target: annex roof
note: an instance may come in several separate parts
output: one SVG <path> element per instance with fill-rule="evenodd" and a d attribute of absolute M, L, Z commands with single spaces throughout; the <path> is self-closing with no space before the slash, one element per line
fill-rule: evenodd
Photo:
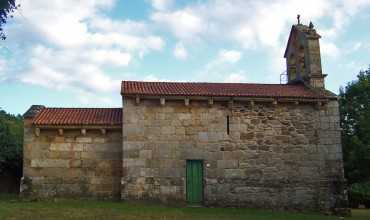
<path fill-rule="evenodd" d="M 113 126 L 122 124 L 122 108 L 49 108 L 45 107 L 38 112 L 33 119 L 33 124 L 41 126 L 44 125 L 61 125 L 59 126 L 68 125 L 78 126 L 81 125 L 108 125 Z"/>

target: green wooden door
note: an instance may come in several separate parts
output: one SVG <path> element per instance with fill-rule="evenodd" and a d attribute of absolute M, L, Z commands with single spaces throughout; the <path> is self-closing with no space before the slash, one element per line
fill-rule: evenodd
<path fill-rule="evenodd" d="M 201 204 L 203 200 L 203 162 L 200 160 L 187 160 L 186 177 L 187 184 L 186 188 L 187 194 L 187 199 L 188 203 L 193 204 Z"/>

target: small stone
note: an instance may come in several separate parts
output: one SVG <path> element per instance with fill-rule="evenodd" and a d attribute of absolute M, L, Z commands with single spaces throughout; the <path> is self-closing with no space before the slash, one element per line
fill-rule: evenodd
<path fill-rule="evenodd" d="M 250 140 L 254 138 L 254 133 L 252 132 L 248 132 L 250 133 L 241 133 L 240 135 L 240 139 L 243 140 Z"/>

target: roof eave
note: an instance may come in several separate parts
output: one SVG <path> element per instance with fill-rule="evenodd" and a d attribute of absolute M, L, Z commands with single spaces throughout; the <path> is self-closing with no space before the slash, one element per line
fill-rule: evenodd
<path fill-rule="evenodd" d="M 291 99 L 298 100 L 318 100 L 333 99 L 337 99 L 337 97 L 327 96 L 310 97 L 308 96 L 304 97 L 304 96 L 300 97 L 294 96 L 252 96 L 254 95 L 248 96 L 230 96 L 208 95 L 188 95 L 166 94 L 147 94 L 131 93 L 129 94 L 125 93 L 127 94 L 122 94 L 123 97 L 132 98 L 138 97 L 143 98 L 151 99 L 166 98 L 175 100 L 179 100 L 183 99 L 188 98 L 195 100 L 206 100 L 211 98 L 221 100 L 231 100 L 229 99 L 238 100 L 251 100 L 266 99 L 277 100 L 275 99 L 282 100 L 286 99 L 293 100 Z"/>
<path fill-rule="evenodd" d="M 117 124 L 111 125 L 113 124 L 109 124 L 103 125 L 105 124 L 99 125 L 76 125 L 78 124 L 73 125 L 61 124 L 62 125 L 48 124 L 37 124 L 33 123 L 34 126 L 38 128 L 49 129 L 88 129 L 111 129 L 113 130 L 118 129 L 122 129 L 122 122 L 121 124 Z"/>

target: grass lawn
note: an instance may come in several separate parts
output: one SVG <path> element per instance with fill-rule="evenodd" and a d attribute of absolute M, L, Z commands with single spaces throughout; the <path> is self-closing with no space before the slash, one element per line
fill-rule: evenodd
<path fill-rule="evenodd" d="M 9 219 L 13 220 L 22 219 L 38 220 L 45 219 L 109 219 L 140 220 L 181 220 L 185 219 L 198 220 L 212 219 L 213 220 L 245 219 L 256 220 L 302 220 L 322 220 L 339 219 L 338 217 L 307 213 L 308 214 L 269 211 L 265 210 L 261 210 L 238 208 L 202 208 L 180 207 L 168 207 L 156 204 L 131 203 L 123 202 L 80 200 L 68 200 L 46 201 L 31 202 L 21 201 L 12 196 L 3 196 L 0 196 L 0 219 Z M 353 217 L 347 219 L 360 220 L 370 220 L 370 210 L 353 210 Z"/>

